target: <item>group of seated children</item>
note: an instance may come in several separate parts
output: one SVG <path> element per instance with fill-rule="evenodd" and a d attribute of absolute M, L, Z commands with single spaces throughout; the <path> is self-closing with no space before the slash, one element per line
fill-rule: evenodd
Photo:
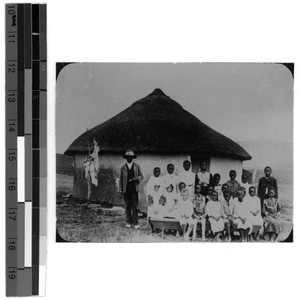
<path fill-rule="evenodd" d="M 265 177 L 261 178 L 258 187 L 258 195 L 265 195 L 259 198 L 256 194 L 256 188 L 248 183 L 246 176 L 242 176 L 242 185 L 236 179 L 236 171 L 232 170 L 229 172 L 230 180 L 220 185 L 220 174 L 211 175 L 206 169 L 206 163 L 201 164 L 201 170 L 197 175 L 190 170 L 191 163 L 187 160 L 183 163 L 184 170 L 176 176 L 174 173 L 174 165 L 170 163 L 167 167 L 167 175 L 160 177 L 161 171 L 159 167 L 155 167 L 153 173 L 147 184 L 148 208 L 148 219 L 157 218 L 172 218 L 179 221 L 185 240 L 189 240 L 192 232 L 192 241 L 196 240 L 198 227 L 200 227 L 202 236 L 202 240 L 205 240 L 205 234 L 212 234 L 218 242 L 221 238 L 230 241 L 235 237 L 234 233 L 238 231 L 240 235 L 240 241 L 247 241 L 250 239 L 258 240 L 260 236 L 269 236 L 270 241 L 275 241 L 280 231 L 281 226 L 280 219 L 280 207 L 277 195 L 277 187 L 276 180 L 270 176 L 272 171 L 270 167 L 265 168 Z"/>

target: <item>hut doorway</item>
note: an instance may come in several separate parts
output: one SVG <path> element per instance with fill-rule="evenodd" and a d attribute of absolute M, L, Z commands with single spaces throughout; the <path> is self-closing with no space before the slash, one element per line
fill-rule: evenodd
<path fill-rule="evenodd" d="M 197 174 L 200 170 L 200 166 L 202 162 L 206 162 L 207 164 L 207 171 L 211 170 L 210 169 L 210 157 L 202 156 L 190 156 L 190 160 L 192 164 L 192 172 L 193 172 Z"/>

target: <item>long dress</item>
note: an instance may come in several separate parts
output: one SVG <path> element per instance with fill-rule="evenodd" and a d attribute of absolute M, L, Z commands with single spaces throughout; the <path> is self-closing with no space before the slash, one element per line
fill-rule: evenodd
<path fill-rule="evenodd" d="M 245 230 L 249 228 L 249 234 L 251 233 L 252 229 L 252 223 L 250 219 L 250 215 L 248 203 L 247 199 L 245 197 L 240 203 L 239 199 L 236 198 L 235 202 L 234 200 L 234 210 L 233 215 L 235 219 L 233 223 L 237 225 L 237 229 L 243 229 Z M 240 218 L 244 219 L 245 221 L 244 223 L 242 222 Z"/>
<path fill-rule="evenodd" d="M 278 191 L 277 182 L 275 178 L 273 177 L 263 177 L 259 179 L 258 190 L 258 196 L 261 200 L 261 206 L 263 209 L 263 205 L 264 199 L 268 199 L 269 197 L 269 190 L 270 188 L 274 188 L 275 190 L 275 197 L 278 198 Z"/>
<path fill-rule="evenodd" d="M 246 200 L 248 201 L 249 211 L 250 211 L 250 215 L 249 217 L 254 227 L 255 226 L 263 226 L 263 219 L 261 215 L 261 202 L 259 197 L 255 196 L 252 197 L 249 195 Z M 256 217 L 255 215 L 254 217 L 253 213 L 257 213 Z"/>
<path fill-rule="evenodd" d="M 192 221 L 193 208 L 193 204 L 190 199 L 187 200 L 183 201 L 185 200 L 178 201 L 177 218 L 182 226 L 183 223 L 184 224 L 191 223 Z"/>
<path fill-rule="evenodd" d="M 209 217 L 209 221 L 211 225 L 211 229 L 213 233 L 216 233 L 224 230 L 224 219 L 226 216 L 223 210 L 223 208 L 220 202 L 211 200 L 206 205 L 206 213 Z M 211 217 L 216 217 L 216 218 L 220 217 L 221 218 L 217 221 L 213 218 Z"/>
<path fill-rule="evenodd" d="M 148 204 L 147 217 L 149 218 L 153 217 L 157 217 L 157 216 L 159 212 L 159 200 L 162 194 L 162 192 L 160 191 L 157 192 L 153 190 L 153 191 L 150 192 L 150 195 L 153 199 L 153 204 L 149 205 Z M 149 198 L 149 195 L 148 196 Z"/>
<path fill-rule="evenodd" d="M 268 198 L 270 199 L 265 199 L 263 205 L 263 213 L 265 214 L 264 221 L 264 228 L 265 232 L 272 232 L 278 234 L 280 233 L 281 227 L 281 223 L 279 215 L 280 207 L 279 200 L 275 198 Z"/>
<path fill-rule="evenodd" d="M 190 195 L 192 195 L 194 193 L 195 175 L 191 170 L 187 171 L 183 170 L 184 171 L 179 172 L 177 181 L 178 183 L 183 182 L 186 184 L 186 189 L 188 189 Z"/>
<path fill-rule="evenodd" d="M 176 216 L 177 205 L 177 201 L 178 197 L 177 193 L 174 190 L 170 193 L 166 191 L 163 194 L 166 199 L 166 203 L 165 205 L 168 211 L 168 215 L 174 217 Z"/>
<path fill-rule="evenodd" d="M 163 182 L 163 187 L 166 188 L 170 185 L 172 185 L 175 192 L 177 192 L 178 178 L 174 173 L 170 174 L 169 173 L 165 174 L 162 178 Z"/>

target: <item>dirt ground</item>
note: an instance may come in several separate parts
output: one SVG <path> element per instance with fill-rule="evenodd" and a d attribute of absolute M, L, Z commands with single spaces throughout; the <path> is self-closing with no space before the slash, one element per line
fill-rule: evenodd
<path fill-rule="evenodd" d="M 72 192 L 73 180 L 71 176 L 57 174 L 57 188 L 56 192 L 57 198 L 56 214 L 57 218 L 57 229 L 62 238 L 68 241 L 73 242 L 137 242 L 141 243 L 146 242 L 184 242 L 183 237 L 177 237 L 172 234 L 166 234 L 163 236 L 160 234 L 151 234 L 151 230 L 146 218 L 140 218 L 139 221 L 141 227 L 140 230 L 129 229 L 125 228 L 125 216 L 108 216 L 98 212 L 98 210 L 90 209 L 83 203 L 78 203 L 74 201 L 63 198 L 63 196 Z M 287 238 L 292 227 L 293 213 L 293 209 L 291 201 L 289 201 L 290 197 L 283 197 L 285 201 L 281 200 L 281 213 L 282 229 L 278 239 L 283 240 Z M 214 242 L 213 238 L 207 238 L 207 242 Z M 199 237 L 198 242 L 203 242 Z"/>
<path fill-rule="evenodd" d="M 184 242 L 183 237 L 177 236 L 173 232 L 169 232 L 163 235 L 159 232 L 152 234 L 150 227 L 146 218 L 140 218 L 139 223 L 141 228 L 138 230 L 125 228 L 126 223 L 124 215 L 118 216 L 117 215 L 113 216 L 105 215 L 98 210 L 90 208 L 85 204 L 77 204 L 70 202 L 57 205 L 57 229 L 62 238 L 70 242 L 112 242 L 135 242 L 139 243 L 150 242 Z M 292 223 L 282 221 L 282 231 L 280 235 L 281 240 L 285 239 L 289 235 L 290 225 Z M 215 242 L 214 238 L 209 237 L 205 242 Z M 200 236 L 196 241 L 202 242 Z M 265 240 L 260 240 L 260 242 L 265 242 Z"/>

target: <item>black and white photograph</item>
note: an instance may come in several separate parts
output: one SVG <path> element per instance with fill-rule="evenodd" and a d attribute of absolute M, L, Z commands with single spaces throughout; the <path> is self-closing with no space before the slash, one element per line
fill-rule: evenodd
<path fill-rule="evenodd" d="M 163 242 L 279 242 L 289 239 L 293 228 L 293 65 L 277 63 L 56 63 L 56 195 L 57 241 L 78 242 L 140 243 Z"/>

